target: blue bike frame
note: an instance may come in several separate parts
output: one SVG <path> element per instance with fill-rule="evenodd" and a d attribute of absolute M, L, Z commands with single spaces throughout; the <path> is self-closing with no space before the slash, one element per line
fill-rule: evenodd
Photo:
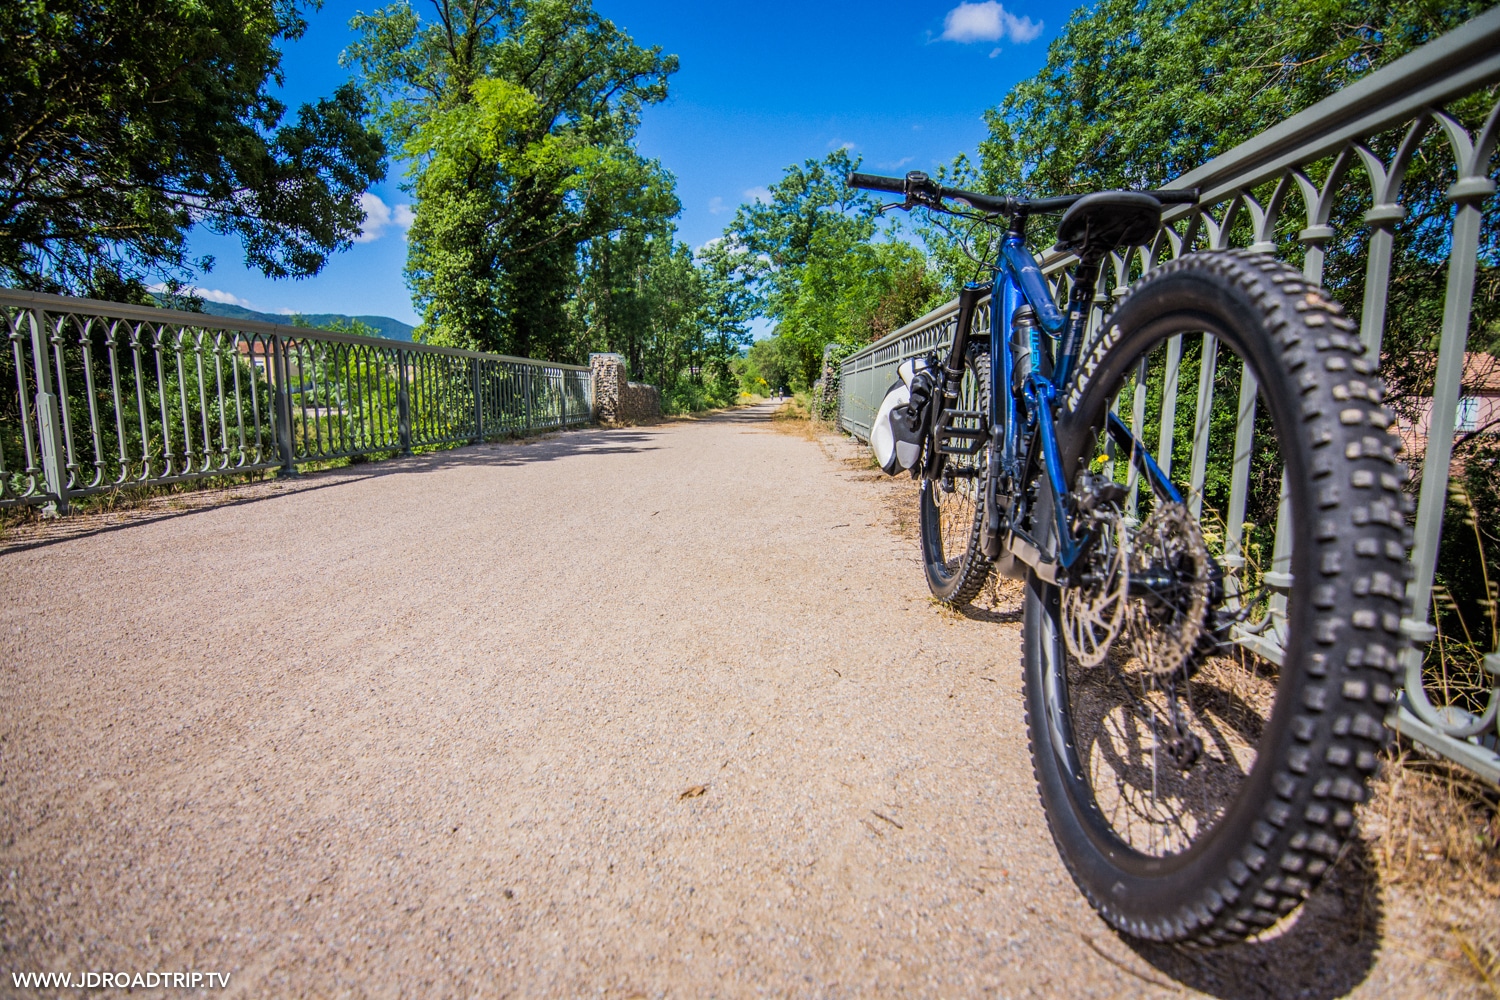
<path fill-rule="evenodd" d="M 1052 562 L 1062 570 L 1070 569 L 1082 554 L 1083 546 L 1071 531 L 1067 484 L 1064 477 L 1054 415 L 1055 403 L 1067 383 L 1081 350 L 1089 303 L 1075 301 L 1066 317 L 1058 310 L 1046 280 L 1019 232 L 1007 232 L 991 289 L 990 355 L 992 379 L 990 425 L 994 429 L 1003 419 L 1003 432 L 992 432 L 991 455 L 1004 479 L 1021 490 L 1029 457 L 1029 435 L 1036 435 L 1056 523 L 1057 551 L 1046 554 L 1034 540 L 1025 538 L 1013 524 L 1008 527 L 1013 544 L 1018 536 L 1029 546 L 1011 546 L 1024 561 L 1040 569 L 1039 563 Z M 1111 412 L 1105 429 L 1118 448 L 1133 456 L 1154 492 L 1171 502 L 1181 503 L 1181 495 L 1119 417 Z M 1029 304 L 1036 317 L 1029 347 L 1033 362 L 1018 394 L 1014 391 L 1016 375 L 1010 335 L 1018 308 Z M 1041 358 L 1052 355 L 1046 339 L 1060 336 L 1062 341 L 1050 376 L 1042 374 Z M 1032 548 L 1032 558 L 1026 558 L 1026 547 Z"/>

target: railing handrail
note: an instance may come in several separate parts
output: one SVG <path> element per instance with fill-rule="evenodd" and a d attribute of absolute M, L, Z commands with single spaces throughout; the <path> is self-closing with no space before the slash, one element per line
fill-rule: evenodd
<path fill-rule="evenodd" d="M 247 332 L 278 336 L 286 340 L 314 339 L 342 344 L 394 347 L 415 352 L 516 363 L 559 370 L 588 372 L 589 368 L 585 366 L 440 346 L 389 338 L 367 336 L 251 319 L 240 319 L 186 311 L 29 291 L 0 287 L 0 303 L 77 314 L 93 313 L 101 318 L 113 318 L 149 322 L 156 321 L 231 332 Z"/>
<path fill-rule="evenodd" d="M 0 288 L 0 311 L 7 343 L 0 364 L 14 379 L 15 391 L 0 414 L 0 507 L 35 505 L 63 514 L 75 498 L 116 490 L 276 469 L 295 475 L 300 465 L 381 453 L 411 454 L 417 448 L 440 447 L 593 422 L 593 377 L 590 368 L 298 326 Z"/>

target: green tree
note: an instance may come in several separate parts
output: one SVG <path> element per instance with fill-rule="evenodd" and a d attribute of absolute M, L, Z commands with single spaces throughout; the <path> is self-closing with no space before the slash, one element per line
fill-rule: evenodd
<path fill-rule="evenodd" d="M 726 232 L 726 239 L 741 252 L 735 272 L 757 294 L 760 311 L 777 322 L 778 351 L 792 385 L 803 389 L 818 378 L 825 347 L 829 342 L 851 347 L 875 339 L 921 314 L 942 299 L 941 284 L 920 249 L 900 240 L 896 228 L 879 224 L 876 199 L 843 183 L 847 174 L 859 165 L 844 149 L 823 158 L 787 167 L 781 180 L 771 188 L 771 199 L 742 206 Z"/>
<path fill-rule="evenodd" d="M 267 93 L 267 81 L 281 82 L 279 41 L 299 38 L 306 26 L 296 0 L 200 0 L 191 4 L 150 0 L 13 0 L 0 6 L 0 77 L 7 81 L 0 103 L 0 281 L 33 289 L 142 300 L 147 279 L 183 281 L 190 266 L 211 269 L 213 260 L 188 261 L 185 236 L 194 223 L 242 239 L 248 264 L 275 278 L 317 274 L 331 254 L 347 247 L 364 220 L 358 196 L 384 175 L 385 148 L 379 135 L 363 126 L 364 98 L 350 85 L 299 110 L 294 121 L 282 124 L 286 107 Z"/>
<path fill-rule="evenodd" d="M 638 227 L 628 227 L 619 232 L 599 235 L 580 248 L 580 279 L 572 304 L 575 335 L 579 355 L 590 350 L 618 352 L 626 359 L 627 370 L 637 379 L 644 378 L 651 326 L 652 297 L 650 293 L 653 257 L 660 256 L 662 246 L 670 247 L 671 232 L 651 232 Z"/>
<path fill-rule="evenodd" d="M 773 336 L 756 341 L 750 345 L 739 368 L 740 379 L 744 391 L 760 395 L 791 391 L 791 375 L 781 349 L 783 345 L 779 337 Z"/>
<path fill-rule="evenodd" d="M 1057 194 L 1110 187 L 1156 187 L 1276 124 L 1487 8 L 1492 3 L 1419 0 L 1105 0 L 1076 12 L 1049 49 L 1045 69 L 1014 87 L 986 117 L 990 135 L 980 144 L 979 177 L 995 192 Z"/>
<path fill-rule="evenodd" d="M 750 342 L 749 322 L 756 314 L 756 299 L 743 276 L 750 254 L 743 248 L 721 238 L 711 242 L 697 252 L 696 259 L 702 283 L 702 322 L 705 336 L 714 347 L 716 355 L 725 360 L 738 355 L 741 348 Z"/>
<path fill-rule="evenodd" d="M 740 387 L 731 365 L 749 338 L 747 323 L 753 304 L 744 284 L 733 273 L 733 256 L 713 245 L 696 255 L 667 228 L 653 232 L 630 229 L 590 240 L 581 256 L 581 279 L 572 307 L 577 341 L 591 349 L 615 351 L 625 356 L 632 378 L 660 386 L 669 412 L 688 411 L 733 403 Z"/>
<path fill-rule="evenodd" d="M 434 0 L 432 21 L 425 20 L 404 0 L 351 21 L 360 38 L 348 51 L 377 103 L 379 120 L 388 140 L 410 160 L 409 187 L 417 196 L 406 275 L 424 319 L 418 335 L 432 342 L 559 360 L 575 352 L 566 306 L 576 284 L 578 247 L 597 237 L 632 227 L 649 229 L 678 212 L 671 175 L 636 152 L 633 142 L 642 106 L 662 100 L 677 58 L 636 44 L 584 0 Z"/>

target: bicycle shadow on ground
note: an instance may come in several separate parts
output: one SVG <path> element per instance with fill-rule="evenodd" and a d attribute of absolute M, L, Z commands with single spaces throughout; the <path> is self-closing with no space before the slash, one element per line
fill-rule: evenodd
<path fill-rule="evenodd" d="M 1368 977 L 1382 940 L 1383 907 L 1378 877 L 1362 840 L 1355 838 L 1339 863 L 1284 929 L 1275 928 L 1266 939 L 1212 950 L 1141 942 L 1121 935 L 1120 940 L 1153 967 L 1184 986 L 1226 1000 L 1266 1000 L 1292 997 L 1321 1000 L 1347 995 Z"/>
<path fill-rule="evenodd" d="M 460 467 L 515 467 L 570 457 L 638 453 L 657 449 L 649 435 L 634 429 L 584 428 L 529 438 L 517 438 L 408 456 L 361 462 L 333 469 L 305 472 L 295 476 L 237 483 L 153 497 L 127 509 L 84 511 L 62 518 L 21 525 L 0 535 L 0 555 L 28 550 L 226 508 L 240 506 L 397 475 L 425 474 Z"/>
<path fill-rule="evenodd" d="M 967 605 L 957 609 L 959 614 L 968 619 L 995 624 L 1020 624 L 1024 617 L 1024 608 L 1019 603 L 1012 606 L 996 606 L 988 608 L 983 608 L 973 605 Z"/>

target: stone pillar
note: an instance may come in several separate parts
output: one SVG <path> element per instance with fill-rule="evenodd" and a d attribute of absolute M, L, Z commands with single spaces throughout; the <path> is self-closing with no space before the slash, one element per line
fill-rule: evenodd
<path fill-rule="evenodd" d="M 601 424 L 615 424 L 649 422 L 659 419 L 661 415 L 660 392 L 656 387 L 628 381 L 625 360 L 622 355 L 614 353 L 595 353 L 590 355 L 590 366 L 594 389 L 594 419 Z"/>
<path fill-rule="evenodd" d="M 619 423 L 623 418 L 622 408 L 627 384 L 625 358 L 617 353 L 592 353 L 590 357 L 590 366 L 593 385 L 594 419 L 601 423 Z"/>

